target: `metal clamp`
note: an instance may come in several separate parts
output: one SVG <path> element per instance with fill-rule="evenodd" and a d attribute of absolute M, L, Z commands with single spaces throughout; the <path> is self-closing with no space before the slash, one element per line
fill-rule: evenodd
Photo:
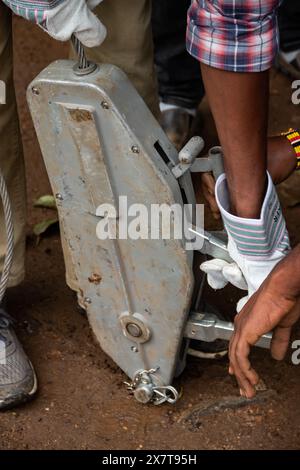
<path fill-rule="evenodd" d="M 193 312 L 189 318 L 185 328 L 184 337 L 191 339 L 208 342 L 212 342 L 217 339 L 221 339 L 229 341 L 234 331 L 234 327 L 233 323 L 220 320 L 216 315 L 207 313 Z M 272 338 L 272 332 L 264 335 L 257 341 L 256 346 L 269 350 Z"/>
<path fill-rule="evenodd" d="M 155 405 L 160 405 L 164 403 L 168 403 L 172 404 L 176 403 L 179 398 L 179 393 L 174 387 L 170 386 L 159 386 L 155 385 L 153 381 L 151 376 L 157 372 L 159 368 L 154 369 L 138 371 L 135 375 L 132 382 L 123 382 L 127 386 L 127 390 L 133 394 L 137 401 L 144 404 L 148 403 L 152 403 Z"/>
<path fill-rule="evenodd" d="M 172 172 L 176 179 L 181 178 L 188 170 L 192 173 L 197 173 L 212 172 L 216 180 L 224 171 L 223 162 L 223 156 L 221 147 L 217 146 L 211 148 L 206 157 L 198 157 L 205 145 L 204 141 L 201 137 L 193 136 L 179 153 L 179 163 L 172 168 Z"/>
<path fill-rule="evenodd" d="M 207 156 L 205 157 L 196 158 L 193 163 L 190 169 L 191 173 L 206 172 L 212 172 L 216 180 L 224 172 L 223 159 L 223 155 L 221 147 L 215 146 L 210 149 Z"/>

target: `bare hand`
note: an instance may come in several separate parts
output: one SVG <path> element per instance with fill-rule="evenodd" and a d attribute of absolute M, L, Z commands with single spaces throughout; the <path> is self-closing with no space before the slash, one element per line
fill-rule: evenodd
<path fill-rule="evenodd" d="M 293 297 L 284 294 L 281 290 L 276 276 L 271 273 L 258 291 L 251 298 L 239 314 L 235 317 L 235 330 L 230 342 L 229 351 L 229 358 L 230 362 L 229 373 L 236 376 L 240 389 L 241 395 L 251 399 L 256 393 L 255 387 L 259 381 L 259 377 L 255 370 L 253 369 L 249 360 L 250 347 L 255 344 L 262 335 L 274 330 L 271 348 L 271 354 L 274 359 L 283 360 L 288 348 L 292 327 L 300 317 L 300 298 Z"/>

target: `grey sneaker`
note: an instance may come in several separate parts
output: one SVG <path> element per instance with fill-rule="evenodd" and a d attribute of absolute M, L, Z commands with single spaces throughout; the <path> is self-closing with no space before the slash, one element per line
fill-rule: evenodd
<path fill-rule="evenodd" d="M 32 365 L 25 353 L 13 330 L 11 317 L 0 307 L 0 410 L 11 408 L 27 401 L 33 397 L 37 389 L 37 379 Z"/>

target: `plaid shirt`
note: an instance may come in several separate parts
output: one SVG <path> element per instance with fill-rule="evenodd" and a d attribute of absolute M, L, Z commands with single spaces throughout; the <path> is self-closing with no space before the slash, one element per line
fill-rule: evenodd
<path fill-rule="evenodd" d="M 193 0 L 188 13 L 187 46 L 189 53 L 201 62 L 213 67 L 234 72 L 258 72 L 270 69 L 278 48 L 277 9 L 283 0 Z"/>
<path fill-rule="evenodd" d="M 47 12 L 66 0 L 2 0 L 10 9 L 18 15 L 23 17 L 31 21 L 38 23 L 42 23 L 46 20 Z"/>

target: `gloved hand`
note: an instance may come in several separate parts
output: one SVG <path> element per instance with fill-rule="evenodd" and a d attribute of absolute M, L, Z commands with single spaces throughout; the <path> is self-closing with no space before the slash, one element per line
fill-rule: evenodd
<path fill-rule="evenodd" d="M 18 15 L 35 22 L 52 37 L 57 40 L 66 41 L 70 39 L 73 33 L 86 47 L 93 47 L 98 46 L 103 42 L 106 37 L 107 32 L 105 27 L 92 11 L 92 10 L 104 0 L 53 0 L 33 1 L 24 6 L 24 0 L 3 0 L 6 5 L 10 8 Z"/>
<path fill-rule="evenodd" d="M 208 283 L 215 289 L 223 288 L 229 282 L 239 288 L 248 290 L 248 296 L 240 300 L 237 307 L 237 311 L 241 310 L 249 298 L 253 295 L 276 265 L 290 250 L 289 238 L 277 195 L 269 173 L 268 175 L 268 186 L 259 219 L 245 219 L 234 216 L 229 211 L 229 198 L 226 180 L 224 173 L 218 179 L 216 185 L 216 198 L 228 235 L 228 251 L 234 263 L 227 263 L 221 260 L 212 260 L 201 264 L 200 269 L 208 274 Z"/>
<path fill-rule="evenodd" d="M 92 11 L 95 7 L 104 0 L 66 0 L 53 9 L 47 11 L 45 24 L 41 25 L 48 33 L 52 37 L 57 40 L 66 41 L 70 39 L 73 34 L 79 39 L 81 43 L 87 47 L 93 47 L 98 46 L 105 40 L 107 33 L 106 28 Z"/>
<path fill-rule="evenodd" d="M 229 283 L 240 289 L 248 291 L 248 285 L 244 277 L 242 272 L 237 263 L 229 263 L 223 260 L 219 259 L 214 259 L 202 263 L 200 266 L 200 269 L 207 274 L 207 282 L 213 289 L 217 290 L 223 288 Z M 236 309 L 238 313 L 250 298 L 248 293 L 248 296 L 243 297 L 238 301 Z"/>
<path fill-rule="evenodd" d="M 248 286 L 240 269 L 235 262 L 229 263 L 221 259 L 212 259 L 204 262 L 200 265 L 200 269 L 207 274 L 207 279 L 208 283 L 213 289 L 218 290 L 223 288 L 229 283 L 233 284 L 236 287 L 243 290 L 248 290 Z"/>

